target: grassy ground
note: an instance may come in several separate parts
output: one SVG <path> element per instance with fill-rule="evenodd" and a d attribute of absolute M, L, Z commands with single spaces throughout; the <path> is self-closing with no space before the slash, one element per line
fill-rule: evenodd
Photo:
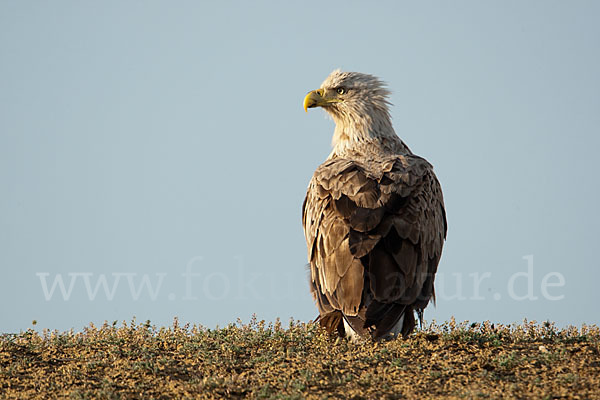
<path fill-rule="evenodd" d="M 107 399 L 126 398 L 160 399 L 181 398 L 273 398 L 277 399 L 328 398 L 380 399 L 389 398 L 520 398 L 545 399 L 568 398 L 600 398 L 600 330 L 595 326 L 557 330 L 550 324 L 525 323 L 518 326 L 495 326 L 489 323 L 473 324 L 451 322 L 427 327 L 405 340 L 401 339 L 379 344 L 365 342 L 357 344 L 329 337 L 313 324 L 293 323 L 285 327 L 253 321 L 247 325 L 239 324 L 214 330 L 178 325 L 176 321 L 170 328 L 158 328 L 145 324 L 90 326 L 80 333 L 36 332 L 32 330 L 0 336 L 0 398 L 16 399 L 31 398 Z"/>

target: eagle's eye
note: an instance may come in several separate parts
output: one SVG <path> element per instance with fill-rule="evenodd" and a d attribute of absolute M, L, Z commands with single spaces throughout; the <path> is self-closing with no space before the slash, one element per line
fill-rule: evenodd
<path fill-rule="evenodd" d="M 342 95 L 346 93 L 347 92 L 345 88 L 341 87 L 340 87 L 336 89 L 336 92 L 340 95 Z"/>

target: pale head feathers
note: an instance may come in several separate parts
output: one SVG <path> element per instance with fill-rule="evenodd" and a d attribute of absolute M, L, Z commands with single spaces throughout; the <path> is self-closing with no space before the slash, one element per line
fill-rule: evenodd
<path fill-rule="evenodd" d="M 386 83 L 373 75 L 355 72 L 344 72 L 339 69 L 335 69 L 323 82 L 320 88 L 327 89 L 333 89 L 342 88 L 346 90 L 345 99 L 346 107 L 338 107 L 342 110 L 347 107 L 351 107 L 358 111 L 362 111 L 366 112 L 372 109 L 381 110 L 389 115 L 388 105 L 391 105 L 388 98 L 391 93 L 387 88 Z"/>
<path fill-rule="evenodd" d="M 334 148 L 332 154 L 342 155 L 348 151 L 367 146 L 376 147 L 378 151 L 389 150 L 396 152 L 401 151 L 400 147 L 405 147 L 395 133 L 391 122 L 389 97 L 391 93 L 384 82 L 372 75 L 356 72 L 346 72 L 336 69 L 321 83 L 321 88 L 327 92 L 336 92 L 340 101 L 331 104 L 323 108 L 327 111 L 336 123 L 332 144 Z"/>

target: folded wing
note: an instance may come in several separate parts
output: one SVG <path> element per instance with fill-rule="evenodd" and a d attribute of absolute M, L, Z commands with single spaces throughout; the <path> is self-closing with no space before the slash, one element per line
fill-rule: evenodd
<path fill-rule="evenodd" d="M 447 229 L 441 188 L 430 164 L 422 158 L 412 155 L 395 155 L 379 161 L 360 161 L 337 158 L 329 159 L 316 170 L 310 183 L 303 207 L 303 224 L 308 248 L 311 276 L 311 288 L 319 309 L 321 320 L 330 330 L 339 329 L 340 320 L 339 312 L 343 313 L 353 329 L 362 334 L 368 332 L 376 338 L 385 335 L 402 316 L 406 315 L 402 332 L 408 334 L 414 327 L 413 309 L 421 312 L 434 296 L 434 279 Z"/>

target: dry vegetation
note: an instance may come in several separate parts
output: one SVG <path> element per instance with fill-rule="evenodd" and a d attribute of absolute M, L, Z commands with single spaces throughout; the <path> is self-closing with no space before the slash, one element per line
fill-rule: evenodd
<path fill-rule="evenodd" d="M 394 398 L 523 398 L 542 399 L 571 398 L 600 398 L 600 330 L 595 326 L 572 327 L 560 330 L 549 324 L 524 323 L 518 326 L 495 326 L 489 323 L 431 325 L 407 338 L 379 344 L 367 343 L 355 344 L 329 337 L 313 324 L 293 322 L 287 327 L 252 321 L 249 325 L 238 324 L 215 330 L 180 325 L 176 322 L 169 328 L 157 328 L 147 324 L 106 324 L 101 327 L 90 326 L 81 332 L 46 332 L 39 334 L 32 330 L 0 336 L 0 397 L 11 399 L 36 398 L 103 399 L 126 398 L 160 399 L 183 398 L 344 398 L 367 399 Z"/>

